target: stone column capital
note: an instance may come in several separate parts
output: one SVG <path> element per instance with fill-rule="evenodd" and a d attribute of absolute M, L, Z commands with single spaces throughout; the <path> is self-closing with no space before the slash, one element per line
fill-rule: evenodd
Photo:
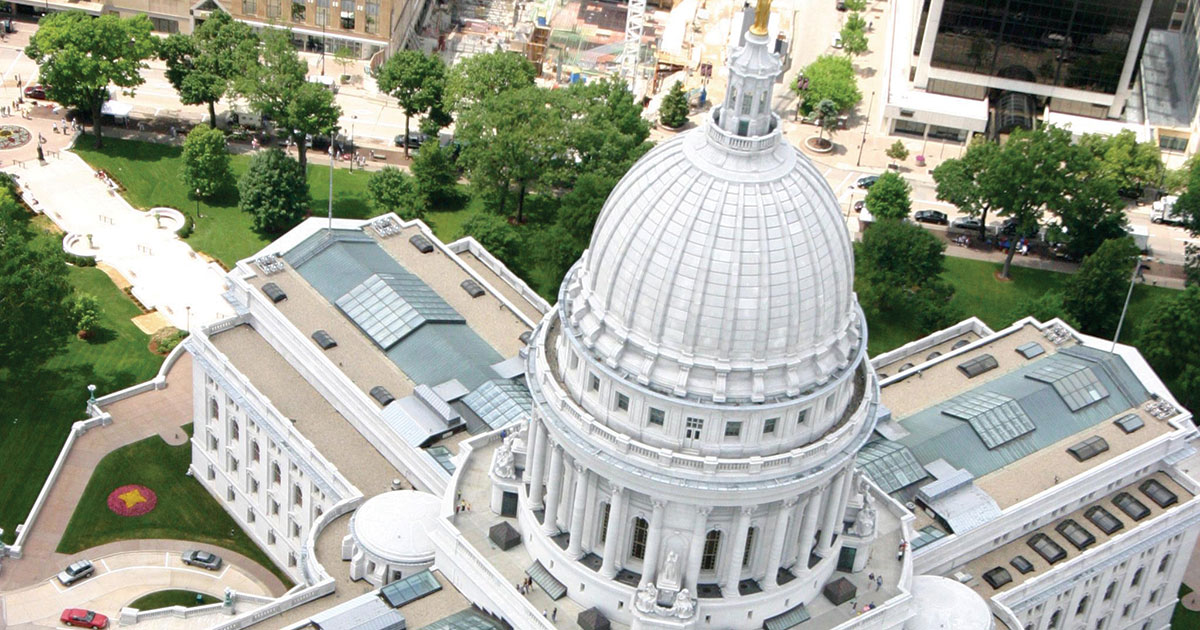
<path fill-rule="evenodd" d="M 655 511 L 660 511 L 665 509 L 668 503 L 668 501 L 661 499 L 655 499 L 651 501 Z"/>
<path fill-rule="evenodd" d="M 625 489 L 623 486 L 613 483 L 609 483 L 612 496 L 617 497 L 621 496 L 624 493 Z"/>
<path fill-rule="evenodd" d="M 739 511 L 742 516 L 749 516 L 753 513 L 757 506 L 742 506 Z"/>
<path fill-rule="evenodd" d="M 696 514 L 707 517 L 712 511 L 712 506 L 705 505 L 703 506 L 696 506 Z"/>

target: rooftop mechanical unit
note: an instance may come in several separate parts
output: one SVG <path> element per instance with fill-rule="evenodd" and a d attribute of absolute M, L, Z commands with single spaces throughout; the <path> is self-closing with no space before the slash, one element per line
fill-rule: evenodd
<path fill-rule="evenodd" d="M 337 346 L 337 343 L 324 329 L 315 331 L 311 336 L 322 349 L 327 350 Z"/>
<path fill-rule="evenodd" d="M 374 386 L 369 392 L 370 395 L 378 401 L 381 405 L 386 406 L 395 400 L 394 396 L 385 388 L 382 386 Z"/>
<path fill-rule="evenodd" d="M 431 253 L 434 249 L 433 244 L 423 235 L 418 233 L 412 236 L 409 241 L 417 250 L 424 254 Z"/>
<path fill-rule="evenodd" d="M 473 279 L 467 279 L 460 283 L 461 288 L 469 294 L 473 298 L 477 298 L 483 296 L 485 293 L 484 289 Z"/>
<path fill-rule="evenodd" d="M 960 364 L 956 367 L 969 378 L 973 378 L 998 367 L 998 363 L 994 356 L 987 354 L 983 354 Z"/>
<path fill-rule="evenodd" d="M 261 289 L 273 303 L 278 303 L 287 299 L 287 295 L 276 283 L 271 282 L 263 285 Z"/>

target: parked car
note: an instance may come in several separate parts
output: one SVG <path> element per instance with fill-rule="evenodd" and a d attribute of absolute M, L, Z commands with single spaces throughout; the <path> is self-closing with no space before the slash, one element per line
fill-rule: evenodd
<path fill-rule="evenodd" d="M 951 227 L 965 230 L 978 231 L 981 227 L 982 224 L 978 218 L 970 217 L 958 217 L 951 223 Z"/>
<path fill-rule="evenodd" d="M 836 3 L 836 9 L 839 11 L 846 11 L 847 9 L 846 5 L 844 0 L 837 0 Z"/>
<path fill-rule="evenodd" d="M 68 626 L 97 629 L 102 629 L 108 627 L 108 619 L 105 615 L 84 609 L 76 608 L 71 608 L 63 611 L 60 617 L 60 622 Z"/>
<path fill-rule="evenodd" d="M 183 553 L 181 559 L 183 563 L 192 566 L 198 566 L 210 570 L 216 570 L 220 568 L 222 564 L 222 558 L 209 552 L 200 550 L 190 550 Z"/>
<path fill-rule="evenodd" d="M 1018 223 L 1012 218 L 1007 218 L 995 228 L 996 234 L 1003 236 L 1012 237 L 1016 236 L 1028 238 L 1033 238 L 1037 236 L 1038 230 L 1036 226 L 1025 233 L 1018 234 Z"/>
<path fill-rule="evenodd" d="M 428 139 L 425 134 L 418 132 L 410 132 L 407 137 L 407 143 L 404 134 L 398 134 L 394 140 L 395 146 L 399 147 L 403 147 L 407 144 L 408 148 L 413 149 L 419 148 Z"/>
<path fill-rule="evenodd" d="M 861 213 L 865 206 L 865 200 L 859 200 L 854 202 L 853 207 L 853 211 L 856 213 Z"/>
<path fill-rule="evenodd" d="M 33 84 L 24 88 L 24 97 L 32 99 L 43 100 L 47 100 L 46 90 L 45 86 L 40 84 Z"/>
<path fill-rule="evenodd" d="M 913 218 L 916 222 L 928 223 L 942 225 L 948 225 L 949 221 L 946 213 L 934 210 L 919 210 L 914 213 Z"/>
<path fill-rule="evenodd" d="M 92 563 L 87 560 L 81 560 L 70 565 L 57 575 L 58 580 L 64 585 L 68 586 L 76 582 L 93 574 L 95 569 Z"/>
<path fill-rule="evenodd" d="M 858 188 L 865 189 L 869 189 L 879 178 L 879 176 L 873 175 L 865 176 L 857 180 L 856 184 Z"/>

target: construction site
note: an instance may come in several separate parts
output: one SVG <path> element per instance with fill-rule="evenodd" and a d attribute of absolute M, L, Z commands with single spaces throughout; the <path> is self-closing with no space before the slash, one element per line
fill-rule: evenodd
<path fill-rule="evenodd" d="M 673 0 L 615 2 L 590 0 L 448 0 L 431 11 L 421 34 L 429 49 L 438 51 L 448 65 L 476 53 L 506 50 L 523 54 L 540 69 L 540 84 L 552 86 L 616 76 L 624 78 L 638 98 L 651 109 L 656 109 L 658 98 L 676 81 L 681 81 L 696 107 L 722 97 L 725 56 L 752 19 L 753 9 L 743 0 Z M 769 31 L 787 68 L 794 14 L 777 7 L 772 16 Z"/>

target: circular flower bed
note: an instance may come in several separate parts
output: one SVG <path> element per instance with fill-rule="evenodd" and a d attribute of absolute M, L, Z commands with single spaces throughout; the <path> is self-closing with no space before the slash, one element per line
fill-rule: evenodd
<path fill-rule="evenodd" d="M 13 149 L 27 144 L 31 139 L 31 134 L 26 128 L 14 125 L 0 125 L 0 150 Z"/>
<path fill-rule="evenodd" d="M 153 510 L 157 503 L 157 497 L 155 492 L 145 486 L 136 484 L 132 484 L 119 487 L 111 492 L 107 500 L 107 504 L 110 510 L 119 515 L 129 517 L 143 515 Z"/>

